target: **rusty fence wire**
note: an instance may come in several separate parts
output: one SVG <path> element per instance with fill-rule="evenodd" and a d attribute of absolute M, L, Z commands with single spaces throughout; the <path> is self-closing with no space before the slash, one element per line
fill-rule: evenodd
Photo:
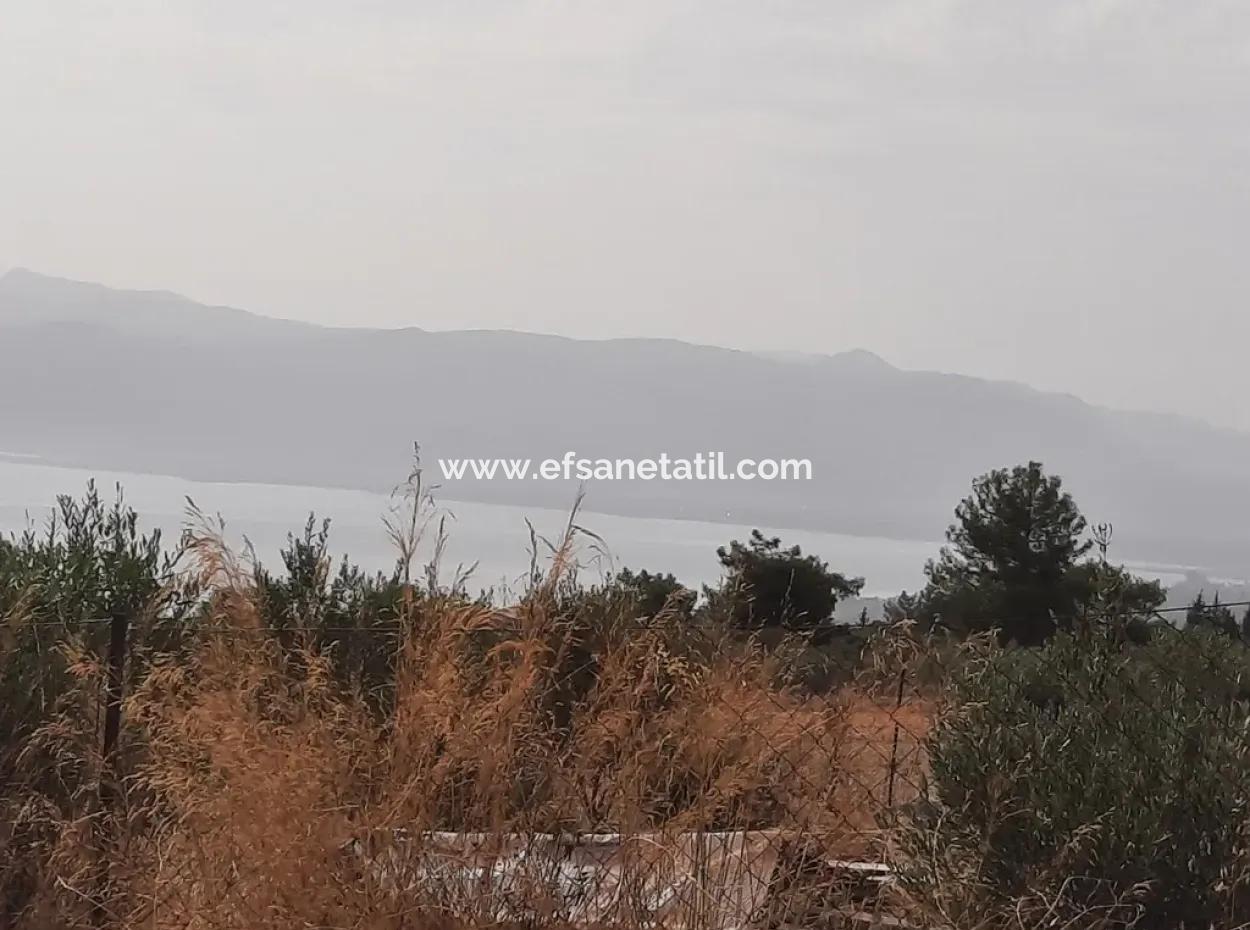
<path fill-rule="evenodd" d="M 205 624 L 154 641 L 119 616 L 63 662 L 78 685 L 8 761 L 1 861 L 3 926 L 195 928 L 489 926 L 740 928 L 825 927 L 1079 927 L 1248 926 L 1246 814 L 1250 806 L 1250 649 L 1237 630 L 1170 617 L 1100 616 L 1042 648 L 1028 650 L 903 623 L 804 631 L 733 631 L 669 614 L 600 628 L 501 610 L 466 608 L 423 626 L 269 628 Z M 365 687 L 379 667 L 385 686 Z"/>

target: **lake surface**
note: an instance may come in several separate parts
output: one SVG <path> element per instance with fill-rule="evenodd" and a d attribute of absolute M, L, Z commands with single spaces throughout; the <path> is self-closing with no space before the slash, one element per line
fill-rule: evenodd
<path fill-rule="evenodd" d="M 80 496 L 93 477 L 106 501 L 112 499 L 114 485 L 122 485 L 127 502 L 141 514 L 145 525 L 159 527 L 174 539 L 186 522 L 188 496 L 205 512 L 224 517 L 228 542 L 240 547 L 247 538 L 263 562 L 274 563 L 288 533 L 301 530 L 310 512 L 331 520 L 330 547 L 336 559 L 346 553 L 363 568 L 389 571 L 397 558 L 382 522 L 392 503 L 387 496 L 367 492 L 298 486 L 196 482 L 173 477 L 53 467 L 13 456 L 0 459 L 0 532 L 14 532 L 44 521 L 58 494 Z M 577 522 L 603 539 L 607 555 L 596 553 L 597 544 L 585 539 L 579 549 L 583 576 L 597 577 L 609 567 L 671 572 L 689 587 L 714 583 L 721 577 L 716 548 L 749 535 L 751 526 L 603 515 L 584 508 Z M 442 562 L 445 580 L 458 564 L 478 563 L 469 586 L 472 591 L 501 585 L 516 590 L 530 565 L 528 518 L 538 533 L 557 540 L 569 518 L 566 512 L 549 509 L 439 500 L 448 515 L 449 540 Z M 823 559 L 836 571 L 865 577 L 865 595 L 889 596 L 923 586 L 923 564 L 938 553 L 939 541 L 909 541 L 763 527 L 764 531 Z M 1172 583 L 1182 576 L 1161 566 L 1136 566 L 1142 574 Z M 428 542 L 418 561 L 427 561 L 431 548 Z"/>

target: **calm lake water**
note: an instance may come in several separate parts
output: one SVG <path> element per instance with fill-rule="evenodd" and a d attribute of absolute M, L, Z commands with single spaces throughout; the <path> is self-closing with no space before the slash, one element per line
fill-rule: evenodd
<path fill-rule="evenodd" d="M 185 523 L 188 496 L 206 513 L 219 513 L 226 522 L 227 540 L 240 546 L 246 536 L 263 562 L 273 563 L 288 533 L 301 529 L 310 512 L 332 520 L 330 543 L 336 558 L 346 553 L 365 569 L 390 570 L 396 558 L 382 522 L 391 502 L 386 496 L 365 492 L 294 486 L 195 482 L 173 477 L 52 467 L 12 457 L 0 460 L 0 532 L 13 532 L 43 521 L 58 494 L 80 495 L 93 477 L 107 501 L 117 483 L 146 523 L 176 537 Z M 597 557 L 588 539 L 580 548 L 583 575 L 597 576 L 608 565 L 671 572 L 689 586 L 715 582 L 721 577 L 715 548 L 750 534 L 751 526 L 604 515 L 584 509 L 577 522 L 604 539 L 608 558 Z M 555 540 L 567 522 L 567 513 L 550 509 L 449 501 L 438 502 L 448 513 L 449 542 L 442 562 L 445 579 L 458 563 L 478 562 L 469 589 L 505 586 L 515 589 L 530 565 L 528 518 L 537 532 Z M 865 594 L 887 596 L 922 586 L 924 562 L 938 553 L 938 541 L 908 541 L 763 527 L 765 531 L 826 560 L 834 570 L 866 577 Z M 1156 567 L 1138 569 L 1169 584 L 1181 576 Z M 428 544 L 420 560 L 429 558 Z"/>

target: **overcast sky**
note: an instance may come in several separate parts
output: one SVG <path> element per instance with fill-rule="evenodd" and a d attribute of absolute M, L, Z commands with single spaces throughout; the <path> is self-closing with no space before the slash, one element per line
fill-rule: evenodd
<path fill-rule="evenodd" d="M 1250 429 L 1250 2 L 1193 0 L 891 0 L 779 2 L 764 0 L 550 0 L 546 2 L 379 0 L 59 0 L 53 3 L 0 3 L 0 269 L 13 265 L 125 287 L 164 288 L 265 313 L 342 325 L 515 328 L 587 337 L 666 336 L 738 347 L 821 351 L 868 347 L 898 365 L 1018 379 L 1114 405 L 1186 411 Z"/>

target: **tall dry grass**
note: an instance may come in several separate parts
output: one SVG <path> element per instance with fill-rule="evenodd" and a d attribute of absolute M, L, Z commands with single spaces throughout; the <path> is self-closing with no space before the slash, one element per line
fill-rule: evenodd
<path fill-rule="evenodd" d="M 22 750 L 22 764 L 41 788 L 9 791 L 3 801 L 7 855 L 0 860 L 11 924 L 20 930 L 98 926 L 197 930 L 315 927 L 380 928 L 496 922 L 498 912 L 449 907 L 446 890 L 430 879 L 398 880 L 422 838 L 440 830 L 497 836 L 609 832 L 660 838 L 703 831 L 768 830 L 783 854 L 816 861 L 862 847 L 869 824 L 846 808 L 863 804 L 863 749 L 849 725 L 850 701 L 814 697 L 787 683 L 783 658 L 748 639 L 665 612 L 643 619 L 617 603 L 582 611 L 565 587 L 573 532 L 557 546 L 552 570 L 512 605 L 492 608 L 451 594 L 406 599 L 393 697 L 384 712 L 333 674 L 331 652 L 288 638 L 280 642 L 263 630 L 248 568 L 210 532 L 195 541 L 195 569 L 209 594 L 203 624 L 171 653 L 145 655 L 143 674 L 126 699 L 120 753 L 107 767 L 97 748 L 102 669 L 89 652 L 64 646 L 76 684 L 58 712 Z M 522 912 L 530 923 L 558 924 L 567 918 L 536 886 Z M 99 780 L 117 779 L 117 803 L 101 807 Z M 62 792 L 47 789 L 47 767 L 67 772 Z"/>

